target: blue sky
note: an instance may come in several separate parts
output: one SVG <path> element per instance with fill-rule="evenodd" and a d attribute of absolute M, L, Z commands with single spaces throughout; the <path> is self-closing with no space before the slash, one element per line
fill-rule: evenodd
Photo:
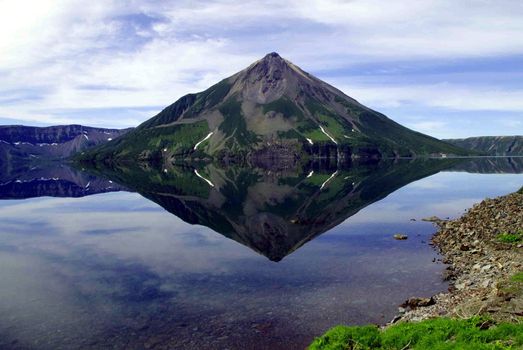
<path fill-rule="evenodd" d="M 135 1 L 3 0 L 0 4 L 0 124 L 49 125 L 71 123 L 109 127 L 135 126 L 187 93 L 200 91 L 214 83 L 244 68 L 269 52 L 276 51 L 305 70 L 334 85 L 366 105 L 413 129 L 441 138 L 486 135 L 523 135 L 523 2 L 498 0 L 400 0 L 392 2 L 383 0 L 235 1 Z"/>

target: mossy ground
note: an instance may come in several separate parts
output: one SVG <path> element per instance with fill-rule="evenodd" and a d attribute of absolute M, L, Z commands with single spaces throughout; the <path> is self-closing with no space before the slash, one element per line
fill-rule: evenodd
<path fill-rule="evenodd" d="M 521 232 L 511 233 L 504 233 L 500 234 L 497 236 L 497 240 L 503 243 L 510 243 L 508 244 L 514 243 L 518 243 L 522 241 L 523 241 L 523 231 L 519 231 Z"/>
<path fill-rule="evenodd" d="M 511 277 L 511 281 L 514 282 L 519 283 L 523 283 L 523 271 L 518 273 L 517 273 Z"/>
<path fill-rule="evenodd" d="M 501 297 L 505 300 L 518 299 L 522 300 L 523 296 L 523 271 L 521 271 L 509 277 L 509 279 L 501 281 L 497 284 L 498 294 Z"/>
<path fill-rule="evenodd" d="M 315 339 L 309 348 L 310 350 L 387 349 L 393 350 L 410 349 L 429 349 L 433 350 L 454 349 L 472 350 L 493 349 L 523 349 L 523 323 L 516 324 L 510 323 L 493 324 L 486 318 L 473 318 L 466 320 L 462 320 L 443 318 L 437 318 L 415 323 L 400 323 L 382 330 L 375 326 L 362 326 L 356 327 L 338 326 L 330 330 L 323 336 Z"/>

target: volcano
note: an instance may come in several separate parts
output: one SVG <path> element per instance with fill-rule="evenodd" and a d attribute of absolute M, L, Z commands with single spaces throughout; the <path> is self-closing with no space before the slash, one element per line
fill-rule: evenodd
<path fill-rule="evenodd" d="M 100 160 L 171 160 L 176 159 L 278 157 L 336 157 L 341 158 L 370 157 L 377 158 L 455 155 L 464 155 L 469 152 L 458 147 L 409 129 L 395 122 L 384 115 L 365 106 L 334 87 L 306 72 L 276 53 L 270 53 L 245 69 L 199 93 L 186 95 L 129 133 L 83 155 L 83 159 Z"/>

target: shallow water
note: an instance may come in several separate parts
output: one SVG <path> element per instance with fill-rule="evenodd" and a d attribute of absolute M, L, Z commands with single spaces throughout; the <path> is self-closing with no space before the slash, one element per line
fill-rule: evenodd
<path fill-rule="evenodd" d="M 475 202 L 517 190 L 523 185 L 523 176 L 516 169 L 483 164 L 471 166 L 422 164 L 418 165 L 358 166 L 351 169 L 316 170 L 312 177 L 309 170 L 295 173 L 204 168 L 199 173 L 213 183 L 213 188 L 188 170 L 170 169 L 159 171 L 139 169 L 95 175 L 56 169 L 2 175 L 0 189 L 0 292 L 0 348 L 27 349 L 123 348 L 236 349 L 303 349 L 316 336 L 337 324 L 385 323 L 395 315 L 398 305 L 410 296 L 429 296 L 447 288 L 441 277 L 443 266 L 428 241 L 435 230 L 431 224 L 419 220 L 426 216 L 457 217 Z M 395 241 L 391 236 L 399 232 L 409 235 L 407 241 Z M 320 189 L 324 182 L 336 171 L 336 175 Z"/>

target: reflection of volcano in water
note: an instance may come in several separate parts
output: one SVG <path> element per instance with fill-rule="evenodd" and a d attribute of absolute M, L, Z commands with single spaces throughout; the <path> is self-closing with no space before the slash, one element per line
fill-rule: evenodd
<path fill-rule="evenodd" d="M 317 170 L 294 173 L 276 173 L 259 169 L 232 168 L 223 169 L 210 165 L 198 170 L 174 168 L 159 171 L 151 168 L 102 169 L 105 175 L 148 198 L 188 223 L 206 226 L 266 256 L 271 260 L 278 261 L 315 237 L 336 226 L 363 208 L 411 182 L 433 174 L 453 165 L 456 161 L 430 160 L 386 162 L 369 165 L 356 165 L 345 169 Z"/>
<path fill-rule="evenodd" d="M 124 190 L 136 191 L 188 223 L 206 226 L 223 235 L 249 247 L 275 261 L 279 261 L 308 241 L 334 227 L 370 204 L 381 199 L 409 183 L 443 170 L 487 173 L 498 172 L 523 172 L 523 158 L 497 158 L 490 159 L 391 161 L 384 161 L 372 164 L 358 164 L 340 169 L 325 167 L 293 172 L 284 170 L 274 171 L 233 167 L 224 169 L 210 164 L 199 169 L 175 167 L 160 170 L 152 166 L 90 170 L 96 172 L 97 176 L 73 169 L 66 165 L 53 163 L 35 166 L 20 166 L 13 170 L 0 172 L 0 199 L 19 199 L 45 196 L 62 197 L 79 197 L 100 193 Z"/>
<path fill-rule="evenodd" d="M 122 186 L 118 185 L 107 179 L 93 176 L 81 171 L 75 170 L 66 165 L 58 163 L 50 163 L 45 164 L 21 166 L 14 170 L 12 169 L 8 172 L 0 172 L 0 199 L 22 199 L 47 196 L 54 197 L 82 197 L 99 193 L 119 191 L 123 190 Z"/>

